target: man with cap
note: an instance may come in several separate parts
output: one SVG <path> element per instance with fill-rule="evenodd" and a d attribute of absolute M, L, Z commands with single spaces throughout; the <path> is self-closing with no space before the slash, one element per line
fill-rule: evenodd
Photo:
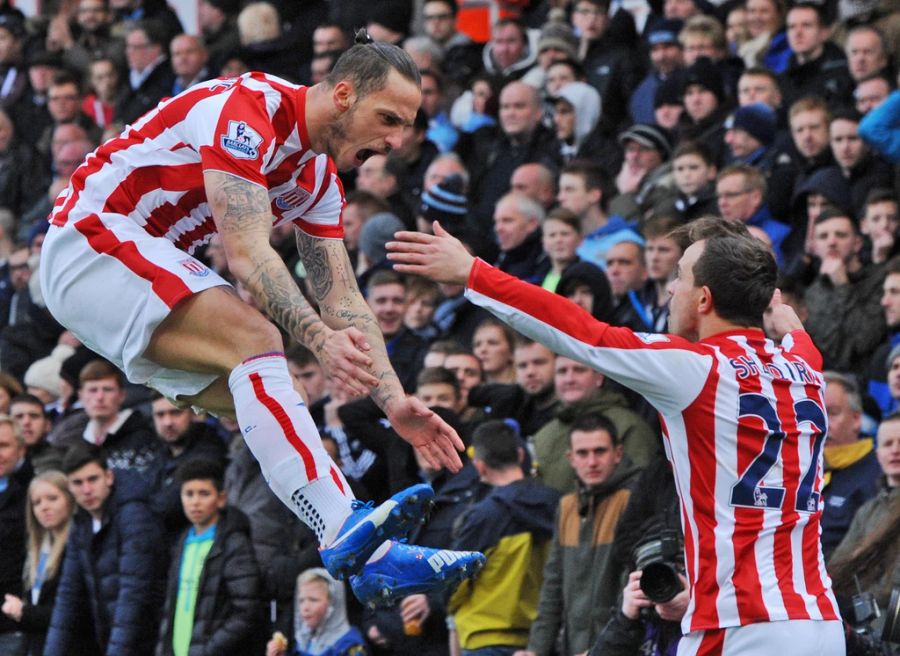
<path fill-rule="evenodd" d="M 728 150 L 727 161 L 732 164 L 748 164 L 767 171 L 771 168 L 772 163 L 769 158 L 770 148 L 775 139 L 777 118 L 774 110 L 764 103 L 755 103 L 739 107 L 725 123 L 726 130 L 724 140 Z"/>
<path fill-rule="evenodd" d="M 660 19 L 649 28 L 647 39 L 650 49 L 651 70 L 639 84 L 631 96 L 629 103 L 629 110 L 632 120 L 637 123 L 652 123 L 654 119 L 653 99 L 657 86 L 664 80 L 678 73 L 683 65 L 683 50 L 678 38 L 682 25 L 680 20 Z"/>
<path fill-rule="evenodd" d="M 374 271 L 386 268 L 386 252 L 384 244 L 392 239 L 393 233 L 405 228 L 403 222 L 394 214 L 389 211 L 383 211 L 375 214 L 368 218 L 363 225 L 359 235 L 358 248 L 357 274 L 360 284 L 360 288 L 364 288 L 367 279 Z"/>
<path fill-rule="evenodd" d="M 602 99 L 603 123 L 610 130 L 616 130 L 627 117 L 628 100 L 640 80 L 642 69 L 640 58 L 634 56 L 634 51 L 640 47 L 640 41 L 631 12 L 609 11 L 609 0 L 578 0 L 574 5 L 571 19 L 576 31 L 580 36 L 577 59 L 581 60 L 586 74 L 586 81 L 598 91 Z"/>
<path fill-rule="evenodd" d="M 794 5 L 787 13 L 787 37 L 792 53 L 788 61 L 788 67 L 780 76 L 780 85 L 786 107 L 806 95 L 819 95 L 831 104 L 849 103 L 852 99 L 853 81 L 848 71 L 846 58 L 841 48 L 829 40 L 830 30 L 826 20 L 823 6 L 805 0 Z"/>
<path fill-rule="evenodd" d="M 609 214 L 618 214 L 628 220 L 635 220 L 642 217 L 644 211 L 660 201 L 660 194 L 678 194 L 673 185 L 669 160 L 672 149 L 671 134 L 663 128 L 652 124 L 636 124 L 619 134 L 618 142 L 624 149 L 624 160 L 615 181 L 618 194 L 610 201 Z"/>
<path fill-rule="evenodd" d="M 724 122 L 729 110 L 729 101 L 726 95 L 723 77 L 719 68 L 709 59 L 704 57 L 699 59 L 686 70 L 684 84 L 684 103 L 685 109 L 682 126 L 679 131 L 679 141 L 698 141 L 704 143 L 710 150 L 717 165 L 721 165 L 724 160 L 725 150 L 724 138 L 725 130 Z"/>

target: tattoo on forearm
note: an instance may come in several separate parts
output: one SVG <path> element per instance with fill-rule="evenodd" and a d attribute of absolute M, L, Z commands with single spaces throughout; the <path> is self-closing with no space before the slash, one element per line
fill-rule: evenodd
<path fill-rule="evenodd" d="M 282 261 L 268 244 L 268 237 L 271 230 L 272 218 L 268 195 L 264 189 L 228 174 L 213 172 L 207 174 L 208 193 L 220 233 L 227 239 L 240 246 L 239 250 L 245 254 L 250 267 L 242 266 L 240 272 L 234 271 L 269 316 L 302 343 L 317 352 L 321 350 L 324 341 L 325 327 L 320 317 L 308 303 Z"/>
<path fill-rule="evenodd" d="M 314 238 L 299 230 L 295 230 L 298 251 L 307 273 L 307 279 L 317 302 L 321 302 L 330 292 L 333 286 L 333 276 L 330 266 L 326 246 L 321 239 Z"/>

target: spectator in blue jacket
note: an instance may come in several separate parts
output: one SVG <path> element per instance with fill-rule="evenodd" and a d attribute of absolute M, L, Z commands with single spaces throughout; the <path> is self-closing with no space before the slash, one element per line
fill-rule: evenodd
<path fill-rule="evenodd" d="M 859 136 L 873 148 L 894 163 L 900 162 L 900 111 L 900 91 L 895 91 L 890 94 L 885 102 L 868 113 L 859 124 Z"/>
<path fill-rule="evenodd" d="M 63 467 L 70 489 L 79 507 L 71 531 L 44 653 L 48 656 L 67 656 L 79 639 L 76 635 L 86 621 L 90 623 L 99 653 L 110 655 L 148 656 L 153 653 L 165 579 L 163 528 L 150 506 L 147 484 L 141 477 L 126 470 L 111 471 L 97 446 L 76 445 L 64 456 Z"/>

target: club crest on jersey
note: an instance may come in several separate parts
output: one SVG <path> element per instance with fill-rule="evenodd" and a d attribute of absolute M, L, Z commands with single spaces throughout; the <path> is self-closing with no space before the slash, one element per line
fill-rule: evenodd
<path fill-rule="evenodd" d="M 306 202 L 310 197 L 310 193 L 301 187 L 295 187 L 286 193 L 279 196 L 275 199 L 275 205 L 283 211 L 287 211 L 298 208 Z"/>
<path fill-rule="evenodd" d="M 262 137 L 252 128 L 242 121 L 229 121 L 228 126 L 227 134 L 221 136 L 221 147 L 234 157 L 240 159 L 256 159 L 259 154 L 258 148 L 262 141 Z"/>
<path fill-rule="evenodd" d="M 191 259 L 184 259 L 178 263 L 187 270 L 190 275 L 197 277 L 205 277 L 209 275 L 210 271 L 208 268 L 198 261 Z"/>

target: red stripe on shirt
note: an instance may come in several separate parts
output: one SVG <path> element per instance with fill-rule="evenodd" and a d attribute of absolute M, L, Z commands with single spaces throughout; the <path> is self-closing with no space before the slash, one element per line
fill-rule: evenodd
<path fill-rule="evenodd" d="M 692 629 L 703 626 L 717 626 L 719 622 L 715 601 L 718 595 L 717 569 L 715 503 L 716 467 L 716 445 L 715 408 L 708 405 L 715 404 L 719 378 L 718 364 L 714 363 L 700 394 L 683 412 L 684 422 L 695 428 L 688 436 L 687 450 L 691 453 L 690 466 L 690 496 L 694 507 L 693 518 L 697 524 L 696 559 L 701 565 L 694 579 L 694 596 L 696 608 L 691 621 Z"/>
<path fill-rule="evenodd" d="M 138 250 L 134 242 L 130 241 L 123 242 L 110 230 L 104 224 L 95 213 L 75 223 L 75 228 L 86 237 L 91 247 L 99 253 L 108 255 L 116 259 L 137 275 L 150 282 L 153 292 L 170 308 L 174 308 L 179 301 L 193 294 L 192 290 L 178 277 L 143 257 Z"/>
<path fill-rule="evenodd" d="M 775 378 L 772 383 L 775 394 L 777 412 L 783 423 L 782 427 L 786 436 L 781 451 L 782 473 L 785 484 L 785 495 L 781 510 L 781 521 L 775 531 L 773 560 L 776 576 L 786 610 L 792 619 L 810 619 L 809 613 L 804 600 L 798 593 L 794 585 L 794 564 L 797 557 L 803 559 L 803 554 L 795 553 L 792 538 L 792 534 L 796 526 L 802 519 L 796 509 L 798 486 L 802 477 L 798 450 L 799 435 L 793 397 L 791 393 L 791 381 L 783 378 Z"/>
<path fill-rule="evenodd" d="M 764 598 L 755 549 L 764 521 L 764 512 L 755 508 L 734 507 L 734 532 L 732 536 L 734 567 L 732 582 L 735 588 L 735 599 L 741 623 L 760 621 L 767 621 L 769 617 Z M 768 434 L 768 428 L 762 420 L 755 417 L 746 417 L 738 420 L 736 449 L 737 453 L 736 473 L 739 479 L 764 448 Z M 743 345 L 731 340 L 724 340 L 720 350 L 729 360 L 744 357 L 754 359 Z M 738 377 L 739 394 L 763 393 L 759 376 L 749 376 L 742 379 Z M 761 360 L 767 355 L 759 348 L 760 344 L 747 342 L 755 355 Z"/>

